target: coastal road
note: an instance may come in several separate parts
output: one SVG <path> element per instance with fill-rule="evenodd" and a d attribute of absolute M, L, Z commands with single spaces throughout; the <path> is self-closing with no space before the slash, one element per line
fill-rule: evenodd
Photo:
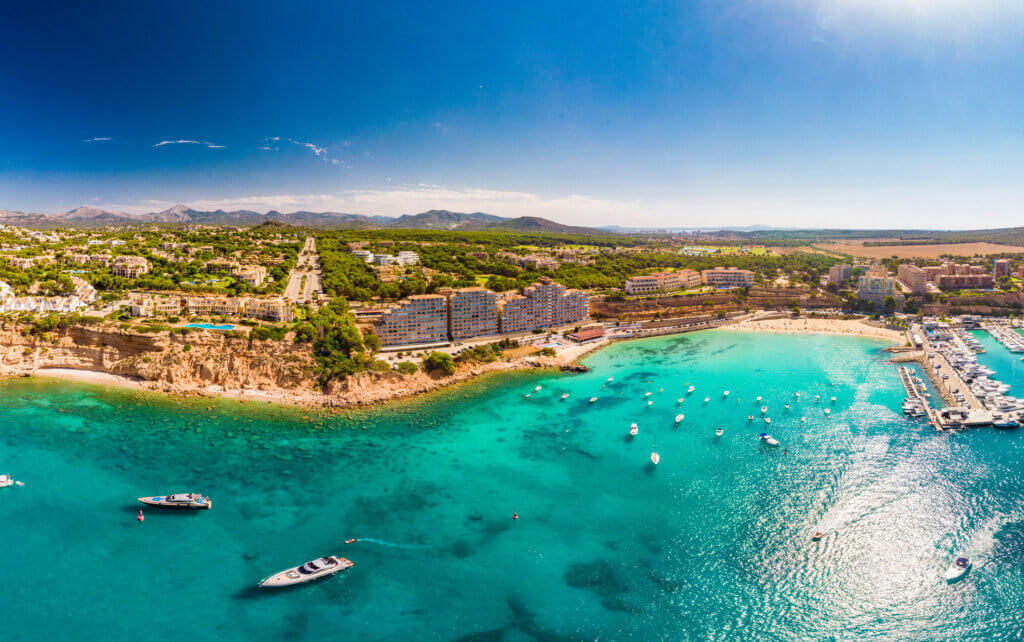
<path fill-rule="evenodd" d="M 299 254 L 296 264 L 289 274 L 288 281 L 284 294 L 284 298 L 295 303 L 299 303 L 312 300 L 322 292 L 321 285 L 321 270 L 314 236 L 309 236 Z"/>

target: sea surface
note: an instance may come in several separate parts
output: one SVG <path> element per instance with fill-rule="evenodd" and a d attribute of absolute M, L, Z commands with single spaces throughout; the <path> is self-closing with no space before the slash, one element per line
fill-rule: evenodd
<path fill-rule="evenodd" d="M 0 490 L 1 631 L 4 642 L 27 640 L 590 640 L 879 639 L 955 640 L 1018 637 L 1024 629 L 1024 433 L 982 429 L 945 435 L 898 412 L 904 392 L 878 341 L 849 337 L 767 335 L 716 330 L 620 343 L 589 356 L 590 374 L 501 374 L 386 409 L 330 414 L 231 401 L 182 400 L 104 387 L 25 379 L 5 381 L 0 388 L 0 468 L 26 484 Z M 260 578 L 327 553 L 353 559 L 355 568 L 315 584 L 288 590 L 257 590 Z M 213 510 L 185 513 L 148 509 L 139 523 L 137 496 L 192 491 L 210 494 Z M 975 566 L 963 581 L 947 586 L 942 573 L 957 555 L 969 555 Z M 783 443 L 778 449 L 764 446 L 756 436 L 767 430 Z"/>

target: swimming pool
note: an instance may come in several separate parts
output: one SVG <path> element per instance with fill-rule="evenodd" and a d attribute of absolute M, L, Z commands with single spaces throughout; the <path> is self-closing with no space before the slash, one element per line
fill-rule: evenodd
<path fill-rule="evenodd" d="M 208 323 L 189 323 L 184 327 L 194 328 L 198 328 L 210 330 L 232 330 L 235 326 L 228 324 L 220 325 L 216 325 Z"/>

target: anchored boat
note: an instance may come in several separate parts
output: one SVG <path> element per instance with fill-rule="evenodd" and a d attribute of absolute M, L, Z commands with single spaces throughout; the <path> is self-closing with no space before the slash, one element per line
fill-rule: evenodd
<path fill-rule="evenodd" d="M 212 500 L 208 497 L 194 493 L 183 493 L 161 496 L 139 497 L 138 501 L 148 505 L 166 508 L 197 509 L 208 509 L 212 508 Z"/>
<path fill-rule="evenodd" d="M 313 560 L 302 565 L 285 570 L 259 581 L 259 587 L 285 587 L 317 580 L 352 567 L 354 563 L 344 557 L 327 556 Z"/>

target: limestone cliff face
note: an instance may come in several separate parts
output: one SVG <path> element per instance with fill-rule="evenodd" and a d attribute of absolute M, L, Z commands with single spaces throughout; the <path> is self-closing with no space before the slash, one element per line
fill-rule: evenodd
<path fill-rule="evenodd" d="M 249 343 L 248 339 L 228 338 L 218 333 L 198 332 L 187 335 L 143 334 L 124 331 L 111 327 L 76 327 L 51 332 L 39 337 L 29 335 L 16 328 L 8 327 L 0 330 L 0 374 L 30 374 L 42 368 L 69 368 L 104 372 L 155 383 L 165 390 L 192 390 L 215 386 L 228 390 L 248 390 L 312 388 L 314 362 L 308 346 L 274 341 Z"/>

